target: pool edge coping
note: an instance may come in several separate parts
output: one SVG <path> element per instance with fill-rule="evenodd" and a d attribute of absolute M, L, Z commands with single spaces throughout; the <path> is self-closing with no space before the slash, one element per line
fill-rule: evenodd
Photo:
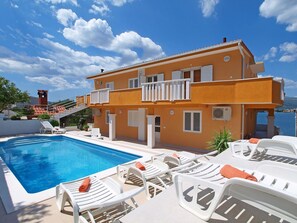
<path fill-rule="evenodd" d="M 1 173 L 0 176 L 0 188 L 1 186 L 0 194 L 6 213 L 8 214 L 36 203 L 55 197 L 55 187 L 40 192 L 29 194 L 24 188 L 0 156 Z M 69 134 L 63 134 L 63 136 L 97 145 L 104 146 L 113 149 L 141 156 L 142 157 L 136 160 L 141 161 L 146 161 L 150 160 L 151 156 L 156 154 L 160 154 L 160 152 L 149 150 L 142 145 L 139 145 L 139 148 L 132 148 L 132 146 L 126 145 L 119 145 L 119 143 L 112 143 L 112 141 L 106 141 L 97 139 L 87 138 L 86 137 Z M 114 167 L 91 175 L 95 175 L 99 178 L 105 178 L 112 175 L 116 174 L 116 166 Z M 46 136 L 51 137 L 57 135 L 47 134 L 32 134 L 28 135 L 9 137 L 0 138 L 0 142 L 4 142 L 10 139 L 22 137 L 35 136 Z M 121 144 L 124 142 L 121 140 Z"/>

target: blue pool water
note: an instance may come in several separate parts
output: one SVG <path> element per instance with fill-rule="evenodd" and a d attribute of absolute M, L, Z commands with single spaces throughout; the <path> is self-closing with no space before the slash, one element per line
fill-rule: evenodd
<path fill-rule="evenodd" d="M 69 181 L 87 176 L 130 161 L 131 161 L 141 157 L 139 156 L 123 152 L 81 141 L 62 136 L 55 136 L 51 137 L 41 136 L 36 136 L 32 137 L 23 137 L 10 140 L 6 142 L 0 143 L 0 155 L 5 162 L 29 194 L 30 193 L 36 193 L 53 187 L 62 182 Z"/>

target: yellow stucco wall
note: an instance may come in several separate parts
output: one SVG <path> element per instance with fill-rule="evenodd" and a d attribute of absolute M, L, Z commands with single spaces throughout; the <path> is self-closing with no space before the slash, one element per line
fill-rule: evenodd
<path fill-rule="evenodd" d="M 160 116 L 161 122 L 160 141 L 162 144 L 166 144 L 196 148 L 207 149 L 208 145 L 207 142 L 210 141 L 213 135 L 224 128 L 230 130 L 234 139 L 239 139 L 241 135 L 241 107 L 237 105 L 231 105 L 232 113 L 232 118 L 230 121 L 212 120 L 212 106 L 202 105 L 201 106 L 189 107 L 182 108 L 182 107 L 159 108 L 147 109 L 146 114 L 148 114 L 150 109 L 155 115 Z M 114 109 L 116 116 L 116 133 L 117 137 L 122 138 L 138 139 L 138 127 L 128 127 L 128 110 L 138 110 L 135 108 L 123 107 Z M 185 132 L 183 131 L 184 111 L 200 111 L 202 115 L 202 120 L 201 133 Z M 95 127 L 100 127 L 102 135 L 108 136 L 108 126 L 105 122 L 105 110 L 102 110 L 101 116 L 94 116 L 95 123 Z M 175 114 L 170 114 L 171 109 Z"/>
<path fill-rule="evenodd" d="M 253 56 L 244 45 L 245 58 L 244 63 L 244 68 L 245 80 L 242 80 L 242 56 L 236 45 L 232 45 L 232 51 L 224 52 L 221 51 L 214 54 L 208 55 L 212 50 L 202 52 L 203 56 L 183 60 L 182 56 L 177 57 L 173 60 L 164 60 L 159 63 L 152 62 L 147 64 L 144 70 L 146 76 L 164 73 L 164 80 L 171 80 L 173 71 L 205 66 L 209 65 L 213 65 L 213 82 L 195 83 L 191 84 L 190 100 L 178 101 L 174 101 L 142 102 L 141 95 L 142 93 L 141 88 L 133 89 L 128 89 L 128 79 L 138 77 L 138 70 L 142 65 L 136 65 L 131 68 L 125 68 L 94 77 L 94 83 L 95 89 L 99 89 L 106 88 L 106 83 L 114 81 L 114 90 L 109 93 L 109 103 L 92 105 L 90 107 L 95 107 L 101 110 L 101 115 L 94 117 L 95 127 L 99 127 L 103 135 L 108 136 L 109 131 L 108 124 L 106 124 L 106 110 L 110 110 L 112 114 L 116 114 L 116 136 L 119 138 L 127 138 L 138 139 L 138 127 L 128 127 L 128 110 L 136 110 L 139 108 L 146 108 L 146 114 L 158 115 L 161 119 L 161 125 L 160 142 L 166 144 L 206 149 L 210 140 L 215 133 L 225 128 L 231 131 L 233 139 L 240 139 L 242 135 L 245 136 L 253 135 L 256 123 L 256 113 L 258 109 L 272 109 L 282 102 L 279 95 L 280 89 L 280 84 L 269 78 L 258 79 L 248 66 L 255 63 Z M 184 111 L 202 111 L 202 129 L 201 133 L 187 132 L 183 131 Z M 217 105 L 230 106 L 232 110 L 232 117 L 230 121 L 212 120 L 212 107 Z M 227 63 L 224 59 L 227 55 L 230 59 Z M 244 126 L 242 126 L 242 116 L 244 119 Z M 220 50 L 226 50 L 223 46 Z M 244 127 L 244 131 L 242 134 L 242 127 Z M 243 113 L 241 109 L 245 109 Z"/>

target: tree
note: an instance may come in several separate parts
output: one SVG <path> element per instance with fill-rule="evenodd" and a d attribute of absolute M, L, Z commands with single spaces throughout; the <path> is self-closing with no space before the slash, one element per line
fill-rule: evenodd
<path fill-rule="evenodd" d="M 1 113 L 4 109 L 8 109 L 10 105 L 20 102 L 28 102 L 30 99 L 29 95 L 26 91 L 24 92 L 23 92 L 15 86 L 15 84 L 9 81 L 2 77 L 0 77 L 0 111 Z"/>

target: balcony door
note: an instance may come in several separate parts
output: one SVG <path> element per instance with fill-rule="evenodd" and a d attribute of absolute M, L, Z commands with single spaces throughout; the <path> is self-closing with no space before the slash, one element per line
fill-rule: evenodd
<path fill-rule="evenodd" d="M 161 125 L 161 121 L 160 116 L 156 116 L 155 119 L 155 142 L 158 143 L 160 142 L 160 135 Z"/>

